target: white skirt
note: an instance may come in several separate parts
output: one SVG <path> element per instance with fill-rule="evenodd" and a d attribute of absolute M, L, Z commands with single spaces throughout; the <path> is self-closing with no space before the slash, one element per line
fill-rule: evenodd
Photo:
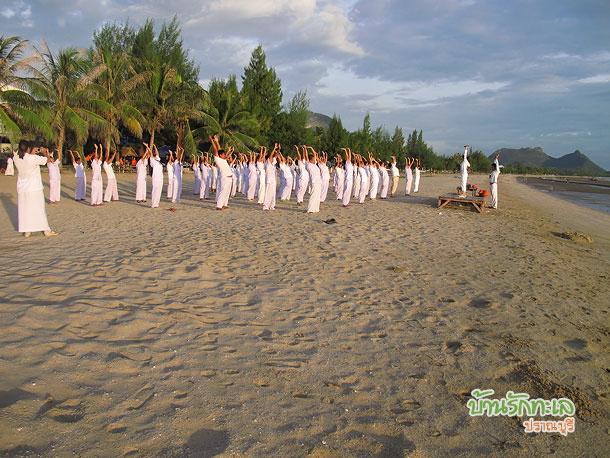
<path fill-rule="evenodd" d="M 18 193 L 17 197 L 18 203 L 18 232 L 25 232 L 50 231 L 45 208 L 45 203 L 43 190 L 38 191 Z"/>

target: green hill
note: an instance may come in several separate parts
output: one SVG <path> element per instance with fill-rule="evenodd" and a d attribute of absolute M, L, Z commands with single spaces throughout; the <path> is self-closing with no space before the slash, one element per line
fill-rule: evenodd
<path fill-rule="evenodd" d="M 577 172 L 580 174 L 587 174 L 592 176 L 607 175 L 608 172 L 593 162 L 588 157 L 577 150 L 573 153 L 567 154 L 559 158 L 555 158 L 548 155 L 539 147 L 533 148 L 522 148 L 518 149 L 504 148 L 498 150 L 488 156 L 491 161 L 497 153 L 500 153 L 500 163 L 507 165 L 515 165 L 520 164 L 527 167 L 547 168 L 556 170 Z"/>
<path fill-rule="evenodd" d="M 322 114 L 309 111 L 309 121 L 306 127 L 308 128 L 317 127 L 321 127 L 327 129 L 330 122 L 332 118 Z"/>

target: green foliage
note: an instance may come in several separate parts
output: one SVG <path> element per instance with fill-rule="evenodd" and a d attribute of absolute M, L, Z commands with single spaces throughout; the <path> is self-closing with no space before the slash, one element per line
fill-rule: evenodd
<path fill-rule="evenodd" d="M 333 156 L 341 152 L 340 149 L 346 145 L 349 135 L 348 131 L 343 127 L 341 118 L 334 114 L 329 124 L 329 126 L 322 140 L 322 149 L 327 152 L 328 152 L 329 156 Z"/>
<path fill-rule="evenodd" d="M 135 41 L 136 33 L 134 28 L 129 25 L 129 21 L 126 21 L 123 25 L 116 22 L 110 23 L 109 22 L 105 23 L 97 30 L 93 34 L 93 39 L 94 47 L 98 49 L 106 49 L 112 55 L 124 53 L 131 53 Z"/>
<path fill-rule="evenodd" d="M 316 141 L 313 129 L 307 129 L 309 118 L 309 100 L 305 91 L 299 91 L 288 104 L 273 120 L 272 128 L 270 133 L 270 137 L 274 142 L 278 142 L 285 146 L 285 154 L 292 154 L 293 150 L 292 145 L 298 145 L 303 144 L 314 145 Z"/>
<path fill-rule="evenodd" d="M 470 166 L 471 171 L 478 172 L 487 172 L 491 171 L 491 161 L 485 156 L 483 152 L 479 150 L 476 150 L 468 154 L 468 159 Z"/>
<path fill-rule="evenodd" d="M 270 142 L 269 134 L 271 131 L 274 118 L 280 113 L 281 109 L 282 95 L 281 82 L 277 76 L 275 70 L 266 66 L 266 56 L 260 44 L 253 52 L 248 66 L 244 68 L 244 74 L 242 77 L 242 88 L 241 93 L 244 98 L 247 110 L 257 118 L 260 126 L 260 139 L 264 144 Z"/>

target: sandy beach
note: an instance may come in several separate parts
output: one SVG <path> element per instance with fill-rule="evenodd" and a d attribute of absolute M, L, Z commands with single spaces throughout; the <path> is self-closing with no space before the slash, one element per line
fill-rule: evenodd
<path fill-rule="evenodd" d="M 23 238 L 17 231 L 16 177 L 0 177 L 1 324 L 0 347 L 0 457 L 46 457 L 281 457 L 604 456 L 610 441 L 610 215 L 584 208 L 519 183 L 516 177 L 500 175 L 500 208 L 479 214 L 471 207 L 436 208 L 438 195 L 456 190 L 458 175 L 423 176 L 419 194 L 405 198 L 403 177 L 397 198 L 343 208 L 331 192 L 319 214 L 309 215 L 293 202 L 279 202 L 271 213 L 240 196 L 230 201 L 230 211 L 215 212 L 213 200 L 201 202 L 192 194 L 193 175 L 185 174 L 183 202 L 173 205 L 163 198 L 159 209 L 150 209 L 150 176 L 147 204 L 135 203 L 135 174 L 117 174 L 120 201 L 95 208 L 74 200 L 74 174 L 63 172 L 61 204 L 46 206 L 50 225 L 60 236 Z M 525 433 L 521 417 L 471 417 L 466 405 L 475 389 L 493 389 L 498 399 L 510 390 L 545 399 L 567 397 L 576 404 L 575 431 L 564 437 L 558 433 Z M 486 188 L 488 175 L 472 175 L 470 182 Z M 567 231 L 583 233 L 593 241 L 564 238 Z"/>

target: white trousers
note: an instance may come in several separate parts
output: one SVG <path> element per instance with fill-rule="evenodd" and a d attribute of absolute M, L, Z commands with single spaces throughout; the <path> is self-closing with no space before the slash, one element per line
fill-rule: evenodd
<path fill-rule="evenodd" d="M 308 206 L 307 213 L 315 213 L 319 212 L 320 206 L 320 200 L 322 185 L 321 183 L 312 183 L 312 191 L 308 202 Z"/>
<path fill-rule="evenodd" d="M 419 184 L 420 180 L 420 176 L 416 174 L 415 177 L 414 181 L 414 185 L 413 192 L 416 193 L 418 192 Z"/>
<path fill-rule="evenodd" d="M 351 177 L 345 179 L 345 185 L 342 197 L 342 205 L 345 205 L 344 206 L 348 205 L 350 201 L 353 183 L 353 179 Z"/>
<path fill-rule="evenodd" d="M 77 176 L 76 181 L 75 200 L 84 200 L 86 196 L 86 177 L 78 177 Z"/>
<path fill-rule="evenodd" d="M 329 186 L 329 179 L 323 177 L 322 180 L 323 180 L 321 190 L 320 201 L 323 202 L 326 200 Z"/>
<path fill-rule="evenodd" d="M 181 177 L 174 175 L 173 181 L 172 198 L 172 203 L 179 202 L 180 202 L 181 195 L 182 191 L 182 181 Z"/>
<path fill-rule="evenodd" d="M 338 200 L 342 200 L 343 196 L 344 188 L 344 179 L 339 179 L 335 188 L 336 198 Z"/>
<path fill-rule="evenodd" d="M 147 186 L 146 179 L 142 180 L 137 180 L 136 183 L 136 195 L 135 200 L 138 201 L 145 201 L 147 192 L 146 188 Z"/>
<path fill-rule="evenodd" d="M 263 210 L 274 210 L 276 201 L 276 183 L 275 182 L 271 183 L 267 183 L 266 186 L 264 196 Z"/>
<path fill-rule="evenodd" d="M 91 185 L 91 205 L 98 205 L 102 203 L 103 193 L 103 183 L 101 179 L 97 180 L 92 180 Z"/>
<path fill-rule="evenodd" d="M 490 187 L 492 203 L 492 208 L 497 208 L 498 202 L 498 194 L 497 183 L 490 183 Z"/>
<path fill-rule="evenodd" d="M 227 207 L 231 190 L 232 184 L 232 177 L 227 177 L 221 176 L 217 182 L 216 197 L 216 204 L 217 208 Z"/>
<path fill-rule="evenodd" d="M 41 188 L 39 191 L 25 192 L 17 192 L 18 224 L 18 232 L 25 232 L 46 231 L 50 230 L 45 209 L 45 203 L 43 190 Z"/>
<path fill-rule="evenodd" d="M 173 192 L 173 185 L 174 179 L 173 181 L 173 176 L 168 176 L 167 194 L 167 198 L 170 199 L 172 198 Z"/>
<path fill-rule="evenodd" d="M 159 207 L 160 200 L 162 192 L 163 186 L 163 180 L 159 180 L 157 181 L 153 181 L 152 184 L 151 199 L 152 203 L 151 204 L 151 208 L 155 208 Z"/>
<path fill-rule="evenodd" d="M 118 193 L 117 183 L 116 178 L 108 178 L 105 192 L 104 196 L 104 200 L 105 202 L 109 202 L 112 197 L 112 200 L 119 200 Z"/>
<path fill-rule="evenodd" d="M 468 173 L 465 173 L 461 175 L 461 188 L 462 192 L 466 192 L 467 186 L 468 177 Z"/>
<path fill-rule="evenodd" d="M 61 183 L 60 179 L 53 179 L 49 181 L 50 190 L 49 193 L 49 200 L 52 202 L 59 202 L 60 200 L 60 183 Z"/>
<path fill-rule="evenodd" d="M 307 181 L 299 179 L 296 191 L 296 199 L 297 203 L 303 203 L 304 196 L 308 185 Z"/>

